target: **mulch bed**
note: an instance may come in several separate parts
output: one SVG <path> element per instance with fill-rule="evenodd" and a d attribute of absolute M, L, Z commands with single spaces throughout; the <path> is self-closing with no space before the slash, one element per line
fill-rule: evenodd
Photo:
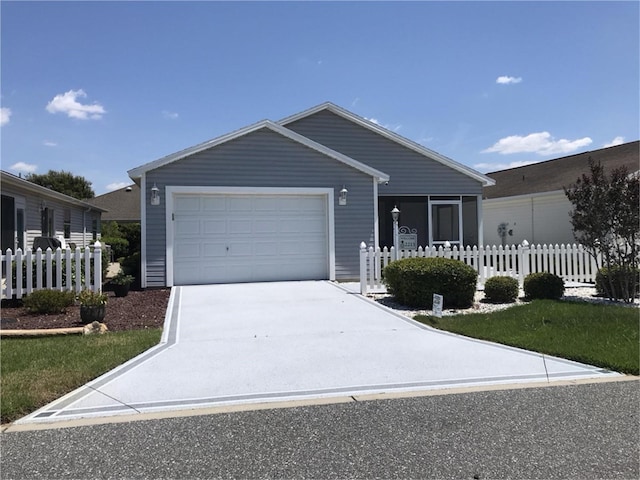
<path fill-rule="evenodd" d="M 105 292 L 108 296 L 105 318 L 103 322 L 110 331 L 119 331 L 152 328 L 161 328 L 163 325 L 171 289 L 149 289 L 142 291 L 130 291 L 126 297 L 117 297 L 111 292 Z M 0 329 L 5 330 L 62 328 L 83 326 L 80 317 L 80 309 L 79 305 L 68 307 L 65 313 L 57 314 L 32 314 L 22 307 L 3 303 L 0 318 Z"/>

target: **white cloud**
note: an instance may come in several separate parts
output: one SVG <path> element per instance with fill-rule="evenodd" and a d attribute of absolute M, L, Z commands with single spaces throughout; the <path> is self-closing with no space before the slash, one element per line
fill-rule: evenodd
<path fill-rule="evenodd" d="M 1 107 L 0 110 L 0 126 L 4 126 L 8 124 L 10 120 L 12 113 L 11 109 L 6 107 Z"/>
<path fill-rule="evenodd" d="M 69 115 L 67 117 L 85 120 L 88 119 L 100 119 L 106 112 L 103 106 L 97 103 L 89 104 L 83 104 L 78 101 L 78 98 L 84 98 L 88 95 L 81 89 L 79 90 L 71 90 L 62 94 L 57 95 L 46 105 L 46 110 L 53 114 L 58 113 L 63 113 Z"/>
<path fill-rule="evenodd" d="M 32 164 L 28 164 L 23 162 L 19 162 L 9 166 L 10 170 L 20 173 L 33 173 L 37 170 L 37 166 Z"/>
<path fill-rule="evenodd" d="M 43 141 L 43 145 L 50 147 L 54 147 L 58 145 L 56 144 L 58 143 L 54 142 L 48 140 L 44 140 L 46 141 Z"/>
<path fill-rule="evenodd" d="M 624 137 L 620 136 L 616 136 L 611 142 L 603 144 L 603 148 L 606 148 L 614 146 L 623 144 L 625 140 Z"/>
<path fill-rule="evenodd" d="M 474 165 L 473 168 L 484 173 L 485 172 L 491 172 L 495 171 L 502 170 L 519 167 L 536 163 L 538 163 L 533 161 L 515 161 L 508 163 L 479 163 Z"/>
<path fill-rule="evenodd" d="M 588 137 L 574 140 L 561 139 L 555 140 L 550 133 L 545 131 L 545 132 L 534 133 L 524 136 L 515 135 L 502 138 L 491 147 L 482 151 L 482 153 L 491 153 L 496 152 L 502 154 L 527 153 L 536 153 L 540 155 L 565 154 L 573 152 L 592 143 L 592 139 Z"/>
<path fill-rule="evenodd" d="M 501 84 L 514 84 L 521 83 L 522 81 L 522 77 L 505 76 L 501 76 L 496 79 L 496 83 Z"/>
<path fill-rule="evenodd" d="M 116 182 L 109 184 L 106 186 L 106 190 L 109 191 L 114 191 L 125 187 L 132 184 L 130 183 L 132 182 Z"/>
<path fill-rule="evenodd" d="M 172 112 L 165 110 L 162 111 L 162 116 L 166 119 L 177 119 L 179 116 L 179 114 L 175 112 Z"/>

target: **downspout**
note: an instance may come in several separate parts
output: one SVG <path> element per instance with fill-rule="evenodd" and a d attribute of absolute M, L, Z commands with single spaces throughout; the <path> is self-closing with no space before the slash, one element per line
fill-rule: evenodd
<path fill-rule="evenodd" d="M 532 244 L 535 244 L 535 238 L 536 240 L 535 233 L 534 212 L 534 200 L 532 196 L 531 198 L 531 224 Z"/>

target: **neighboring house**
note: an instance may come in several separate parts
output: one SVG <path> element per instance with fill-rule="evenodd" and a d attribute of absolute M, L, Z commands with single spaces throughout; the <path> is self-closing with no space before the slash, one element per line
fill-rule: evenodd
<path fill-rule="evenodd" d="M 493 183 L 490 178 L 331 103 L 325 103 L 277 122 L 265 120 L 130 170 L 129 175 L 141 188 L 142 248 L 143 286 L 155 287 L 190 284 L 313 279 L 354 279 L 359 277 L 359 246 L 363 241 L 370 246 L 392 246 L 391 210 L 396 206 L 400 209 L 400 225 L 414 232 L 416 243 L 423 245 L 440 245 L 447 241 L 454 245 L 471 245 L 482 243 L 482 188 Z"/>
<path fill-rule="evenodd" d="M 33 248 L 33 238 L 42 236 L 58 238 L 65 243 L 83 247 L 90 244 L 99 237 L 101 214 L 104 210 L 64 194 L 49 189 L 23 179 L 7 172 L 1 170 L 1 248 L 4 253 L 9 248 L 14 251 L 18 248 L 24 250 Z"/>
<path fill-rule="evenodd" d="M 86 200 L 90 204 L 101 208 L 105 210 L 102 216 L 102 222 L 107 222 L 114 221 L 119 224 L 132 223 L 139 223 L 141 218 L 140 215 L 140 186 L 133 184 L 126 187 Z"/>
<path fill-rule="evenodd" d="M 587 152 L 515 168 L 490 173 L 486 174 L 495 180 L 495 186 L 489 186 L 484 189 L 483 203 L 484 225 L 484 240 L 487 245 L 505 245 L 518 244 L 525 240 L 533 244 L 569 244 L 575 242 L 569 215 L 572 207 L 564 192 L 563 187 L 569 187 L 585 174 L 590 175 L 589 158 L 601 162 L 606 172 L 625 165 L 631 174 L 640 170 L 640 142 L 636 141 L 620 145 Z"/>

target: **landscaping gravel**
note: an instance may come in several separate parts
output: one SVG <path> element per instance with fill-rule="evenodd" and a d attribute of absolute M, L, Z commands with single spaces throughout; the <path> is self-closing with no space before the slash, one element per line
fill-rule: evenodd
<path fill-rule="evenodd" d="M 484 291 L 478 290 L 475 295 L 472 307 L 465 309 L 443 309 L 442 316 L 451 316 L 460 314 L 485 313 L 507 309 L 517 305 L 528 303 L 524 299 L 524 291 L 520 289 L 519 296 L 515 303 L 490 303 L 484 300 Z M 569 287 L 565 289 L 563 300 L 616 305 L 639 308 L 640 304 L 639 299 L 636 299 L 634 303 L 614 302 L 597 296 L 595 287 L 589 286 L 583 286 L 579 287 Z M 406 316 L 412 318 L 416 315 L 434 315 L 431 309 L 413 309 L 400 304 L 390 295 L 386 294 L 370 294 L 368 296 L 377 302 Z"/>

